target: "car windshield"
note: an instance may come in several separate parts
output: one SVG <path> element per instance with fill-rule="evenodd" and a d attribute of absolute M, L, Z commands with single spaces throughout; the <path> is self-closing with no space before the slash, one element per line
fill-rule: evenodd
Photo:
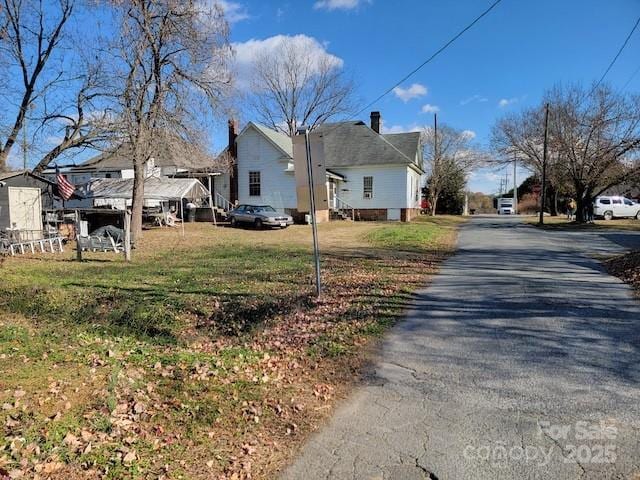
<path fill-rule="evenodd" d="M 276 212 L 276 211 L 273 207 L 269 206 L 257 206 L 253 207 L 253 209 L 254 212 Z"/>

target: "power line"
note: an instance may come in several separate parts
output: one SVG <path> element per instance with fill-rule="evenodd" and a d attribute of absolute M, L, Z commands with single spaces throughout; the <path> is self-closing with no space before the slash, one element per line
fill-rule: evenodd
<path fill-rule="evenodd" d="M 595 85 L 591 91 L 592 93 L 597 89 L 609 72 L 623 51 L 626 47 L 630 39 L 640 24 L 640 18 L 639 16 L 632 29 L 627 36 L 624 42 L 613 59 L 608 66 L 604 73 L 600 79 Z"/>
<path fill-rule="evenodd" d="M 629 85 L 635 77 L 640 71 L 640 65 L 633 73 L 624 85 L 621 90 L 621 92 L 624 92 Z"/>
<path fill-rule="evenodd" d="M 497 0 L 492 4 L 483 12 L 441 47 L 427 59 L 396 83 L 379 96 L 352 116 L 356 117 L 368 109 L 373 105 L 390 93 L 429 63 L 432 61 L 465 33 L 469 30 L 484 17 L 494 9 L 503 0 Z"/>

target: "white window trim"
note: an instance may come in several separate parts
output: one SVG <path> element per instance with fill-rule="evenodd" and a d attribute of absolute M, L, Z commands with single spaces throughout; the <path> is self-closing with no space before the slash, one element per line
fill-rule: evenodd
<path fill-rule="evenodd" d="M 374 198 L 374 177 L 371 175 L 365 175 L 367 176 L 363 176 L 363 199 L 369 200 Z M 371 180 L 371 191 L 369 192 L 369 196 L 367 196 L 367 192 L 365 188 L 365 180 L 368 178 L 372 179 Z"/>
<path fill-rule="evenodd" d="M 260 197 L 262 192 L 262 178 L 261 171 L 257 171 L 253 170 L 248 172 L 249 179 L 248 188 L 248 192 L 250 197 Z M 258 188 L 260 193 L 257 195 L 252 194 L 252 189 L 251 191 L 252 184 L 251 180 L 252 174 L 258 174 L 258 178 L 260 180 L 257 182 Z"/>

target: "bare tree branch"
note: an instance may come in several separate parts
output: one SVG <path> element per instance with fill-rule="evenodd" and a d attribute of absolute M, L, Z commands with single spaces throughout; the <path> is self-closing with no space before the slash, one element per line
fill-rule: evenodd
<path fill-rule="evenodd" d="M 312 53 L 288 43 L 282 43 L 279 48 L 259 56 L 255 62 L 252 83 L 253 92 L 250 97 L 250 102 L 262 123 L 291 136 L 295 133 L 298 127 L 304 125 L 313 128 L 352 110 L 353 84 L 339 67 L 326 58 L 315 58 Z"/>
<path fill-rule="evenodd" d="M 123 141 L 131 155 L 134 168 L 134 181 L 132 215 L 132 234 L 138 239 L 142 230 L 142 212 L 144 193 L 144 164 L 161 149 L 181 149 L 183 155 L 190 155 L 185 150 L 186 146 L 206 148 L 201 133 L 197 127 L 203 107 L 207 106 L 210 112 L 219 106 L 231 82 L 228 66 L 231 50 L 228 40 L 228 25 L 219 6 L 215 3 L 208 11 L 202 3 L 194 0 L 113 0 L 113 5 L 117 8 L 121 27 L 120 40 L 110 48 L 117 67 L 113 73 L 113 99 L 116 104 L 118 122 L 122 125 Z"/>

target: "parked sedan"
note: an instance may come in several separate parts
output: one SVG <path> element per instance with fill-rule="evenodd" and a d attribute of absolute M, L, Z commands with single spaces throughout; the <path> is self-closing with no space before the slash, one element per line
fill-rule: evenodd
<path fill-rule="evenodd" d="M 277 212 L 273 207 L 266 205 L 240 205 L 228 213 L 228 216 L 231 226 L 235 227 L 241 224 L 252 225 L 258 229 L 265 227 L 285 228 L 293 223 L 293 219 L 291 216 Z"/>
<path fill-rule="evenodd" d="M 610 220 L 614 218 L 635 218 L 640 220 L 640 204 L 621 196 L 600 196 L 595 199 L 594 204 L 594 216 L 603 218 L 606 220 Z"/>

